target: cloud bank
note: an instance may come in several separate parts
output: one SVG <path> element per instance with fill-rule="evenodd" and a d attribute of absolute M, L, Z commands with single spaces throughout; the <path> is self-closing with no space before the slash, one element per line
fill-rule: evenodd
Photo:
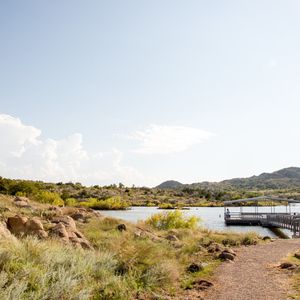
<path fill-rule="evenodd" d="M 139 144 L 138 148 L 134 150 L 135 153 L 146 154 L 168 154 L 185 151 L 191 147 L 207 140 L 213 136 L 213 134 L 207 131 L 195 128 L 190 127 L 178 126 L 164 126 L 151 124 L 146 130 L 142 131 L 137 131 L 130 136 L 132 139 L 137 140 Z"/>
<path fill-rule="evenodd" d="M 0 114 L 0 175 L 4 177 L 41 180 L 46 181 L 78 181 L 87 184 L 106 184 L 122 182 L 129 185 L 135 182 L 139 182 L 143 179 L 140 173 L 134 168 L 122 165 L 122 153 L 115 149 L 109 152 L 89 153 L 83 148 L 82 141 L 82 135 L 78 133 L 73 134 L 61 140 L 47 139 L 41 139 L 41 130 L 31 126 L 23 124 L 20 119 L 4 114 Z"/>

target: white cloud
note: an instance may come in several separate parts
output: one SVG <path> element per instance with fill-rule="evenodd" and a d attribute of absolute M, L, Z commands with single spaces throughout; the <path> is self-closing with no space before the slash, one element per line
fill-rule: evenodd
<path fill-rule="evenodd" d="M 131 167 L 122 165 L 122 153 L 115 149 L 109 152 L 89 153 L 83 148 L 82 141 L 82 135 L 77 133 L 60 140 L 49 139 L 41 140 L 41 130 L 24 124 L 18 119 L 8 115 L 0 114 L 0 175 L 5 177 L 31 179 L 49 181 L 78 181 L 87 184 L 106 184 L 122 182 L 129 185 L 144 180 L 138 171 Z"/>
<path fill-rule="evenodd" d="M 134 150 L 135 153 L 148 154 L 167 154 L 185 151 L 186 150 L 195 145 L 203 142 L 213 136 L 213 134 L 207 131 L 195 128 L 190 127 L 178 126 L 165 126 L 151 124 L 146 130 L 142 131 L 137 131 L 129 137 L 140 142 L 140 144 L 137 149 Z"/>

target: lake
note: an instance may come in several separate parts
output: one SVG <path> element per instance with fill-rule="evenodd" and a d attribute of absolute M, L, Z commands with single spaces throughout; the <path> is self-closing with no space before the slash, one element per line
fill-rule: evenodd
<path fill-rule="evenodd" d="M 223 218 L 224 211 L 224 207 L 193 207 L 188 210 L 182 210 L 186 216 L 196 216 L 201 218 L 201 223 L 203 226 L 213 230 L 229 230 L 239 232 L 245 232 L 254 231 L 258 233 L 263 236 L 267 235 L 272 237 L 276 237 L 269 229 L 258 226 L 226 226 L 224 222 L 224 216 Z M 104 215 L 109 216 L 127 221 L 133 222 L 134 223 L 140 220 L 145 220 L 155 213 L 159 213 L 171 210 L 158 209 L 157 207 L 132 207 L 131 209 L 118 211 L 112 210 L 99 210 Z M 299 204 L 291 206 L 291 212 L 300 213 L 300 205 Z M 275 212 L 286 212 L 286 206 L 275 206 Z M 257 212 L 271 212 L 271 207 L 259 207 Z M 243 207 L 243 212 L 254 212 L 254 207 Z M 241 209 L 238 207 L 232 207 L 229 209 L 233 212 L 237 212 Z M 290 235 L 290 231 L 286 230 L 282 230 L 289 235 Z"/>

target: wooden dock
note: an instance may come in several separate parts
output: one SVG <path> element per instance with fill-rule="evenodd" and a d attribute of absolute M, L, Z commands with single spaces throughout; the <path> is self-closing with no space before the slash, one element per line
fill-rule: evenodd
<path fill-rule="evenodd" d="M 224 202 L 224 218 L 226 225 L 234 225 L 257 226 L 261 226 L 271 228 L 281 228 L 291 230 L 294 238 L 300 238 L 300 213 L 292 213 L 290 205 L 292 203 L 300 203 L 300 200 L 289 199 L 273 197 L 267 196 L 269 197 L 260 197 L 244 199 L 229 201 Z M 275 206 L 271 206 L 271 212 L 259 212 L 258 201 L 266 201 L 270 202 L 270 200 L 276 202 L 274 201 L 286 202 L 286 212 L 284 213 L 275 212 Z M 228 207 L 233 206 L 240 205 L 249 202 L 257 204 L 253 206 L 254 212 L 243 212 L 243 207 L 241 206 L 239 207 L 240 211 L 236 212 L 230 211 Z"/>

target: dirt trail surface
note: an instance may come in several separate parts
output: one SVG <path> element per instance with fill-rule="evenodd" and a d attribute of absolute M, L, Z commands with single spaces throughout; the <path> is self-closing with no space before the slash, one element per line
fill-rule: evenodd
<path fill-rule="evenodd" d="M 208 291 L 204 298 L 206 300 L 282 300 L 287 300 L 289 291 L 288 282 L 288 277 L 287 273 L 274 267 L 291 252 L 300 249 L 300 239 L 293 239 L 289 240 L 277 240 L 271 243 L 252 246 L 241 248 L 237 251 L 237 256 L 234 262 L 223 263 L 217 270 L 213 288 Z"/>

